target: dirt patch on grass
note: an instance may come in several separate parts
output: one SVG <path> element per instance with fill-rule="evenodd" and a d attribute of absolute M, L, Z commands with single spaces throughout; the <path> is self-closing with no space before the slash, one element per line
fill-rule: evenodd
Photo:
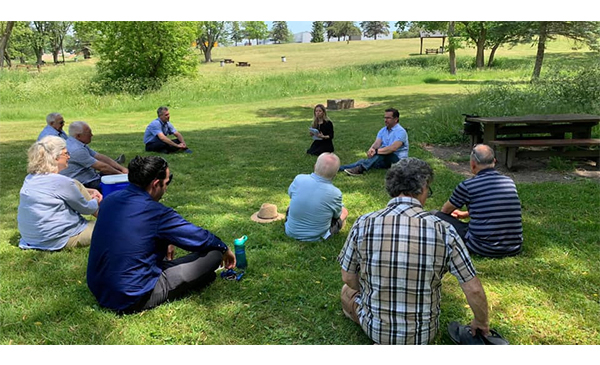
<path fill-rule="evenodd" d="M 508 170 L 503 166 L 498 165 L 497 170 L 510 177 L 516 182 L 546 182 L 548 181 L 569 183 L 581 178 L 588 178 L 600 183 L 600 172 L 597 168 L 594 162 L 587 160 L 568 160 L 565 165 L 569 166 L 572 164 L 573 169 L 563 170 L 552 169 L 550 158 L 530 159 L 523 158 L 516 161 L 512 169 Z M 443 161 L 448 168 L 466 177 L 473 177 L 470 170 L 469 161 L 471 148 L 468 146 L 440 146 L 428 144 L 422 144 L 421 147 L 430 152 L 437 158 Z"/>

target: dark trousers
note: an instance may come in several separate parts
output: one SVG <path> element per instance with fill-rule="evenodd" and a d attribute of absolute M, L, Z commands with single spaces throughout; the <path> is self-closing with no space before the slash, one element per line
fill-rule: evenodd
<path fill-rule="evenodd" d="M 445 221 L 449 223 L 455 228 L 457 232 L 463 240 L 464 242 L 468 229 L 468 223 L 463 222 L 457 219 L 451 215 L 449 214 L 444 213 L 440 211 L 435 211 L 434 215 Z"/>
<path fill-rule="evenodd" d="M 216 277 L 215 271 L 219 266 L 222 261 L 222 253 L 218 250 L 213 250 L 201 253 L 195 252 L 171 261 L 164 260 L 162 264 L 163 271 L 153 290 L 145 295 L 136 303 L 123 311 L 123 313 L 131 313 L 152 308 L 157 306 L 165 302 L 181 297 L 189 291 L 202 289 L 214 281 Z"/>
<path fill-rule="evenodd" d="M 101 193 L 102 193 L 101 184 L 100 186 L 101 180 L 99 177 L 97 180 L 93 180 L 85 184 L 82 184 L 87 188 L 95 189 L 97 190 Z"/>
<path fill-rule="evenodd" d="M 177 147 L 173 146 L 170 145 L 162 141 L 159 140 L 157 141 L 150 142 L 145 145 L 145 150 L 149 152 L 170 153 L 180 151 L 181 149 Z M 174 143 L 178 144 L 181 142 L 177 139 L 172 140 Z"/>

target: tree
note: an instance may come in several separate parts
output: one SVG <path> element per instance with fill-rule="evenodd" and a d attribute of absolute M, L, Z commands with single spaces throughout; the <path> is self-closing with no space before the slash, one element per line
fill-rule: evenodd
<path fill-rule="evenodd" d="M 324 29 L 325 27 L 327 40 L 329 42 L 331 38 L 336 37 L 335 30 L 333 26 L 334 22 L 335 21 L 324 21 L 323 23 Z"/>
<path fill-rule="evenodd" d="M 84 59 L 89 59 L 93 50 L 93 45 L 96 40 L 98 36 L 97 22 L 83 21 L 78 21 L 73 24 L 74 35 L 75 51 L 83 53 Z"/>
<path fill-rule="evenodd" d="M 275 43 L 284 43 L 288 41 L 289 36 L 290 32 L 288 28 L 287 23 L 286 21 L 274 21 L 273 24 L 271 32 L 271 37 Z"/>
<path fill-rule="evenodd" d="M 455 51 L 457 47 L 456 42 L 454 35 L 455 31 L 455 21 L 450 21 L 448 27 L 448 44 L 449 64 L 450 74 L 455 75 L 456 73 L 456 55 Z"/>
<path fill-rule="evenodd" d="M 244 37 L 244 33 L 242 29 L 239 21 L 234 21 L 230 22 L 230 37 L 233 42 L 234 40 L 235 46 L 237 46 L 237 43 L 242 41 Z"/>
<path fill-rule="evenodd" d="M 386 21 L 364 21 L 360 23 L 360 27 L 362 28 L 364 36 L 367 37 L 372 37 L 376 40 L 378 35 L 389 35 L 389 23 Z"/>
<path fill-rule="evenodd" d="M 251 39 L 255 39 L 258 46 L 259 39 L 263 39 L 267 38 L 269 33 L 268 31 L 268 27 L 266 23 L 262 21 L 244 21 L 243 24 L 245 31 L 246 36 L 251 43 Z"/>
<path fill-rule="evenodd" d="M 64 40 L 68 32 L 72 26 L 72 22 L 64 21 L 52 21 L 48 23 L 48 38 L 50 43 L 50 47 L 52 51 L 53 58 L 54 64 L 58 63 L 58 56 L 59 52 L 62 52 L 62 61 L 64 64 Z"/>
<path fill-rule="evenodd" d="M 4 63 L 6 52 L 7 47 L 9 39 L 15 24 L 15 21 L 0 22 L 0 68 L 4 68 Z M 7 57 L 7 62 L 10 68 L 11 62 L 9 57 Z"/>
<path fill-rule="evenodd" d="M 44 49 L 48 43 L 49 35 L 49 22 L 41 21 L 34 21 L 30 22 L 30 26 L 31 32 L 27 33 L 29 39 L 29 43 L 34 51 L 36 58 L 36 64 L 40 66 L 43 62 L 42 57 L 44 53 Z"/>
<path fill-rule="evenodd" d="M 34 57 L 34 53 L 30 43 L 30 35 L 32 31 L 29 26 L 31 22 L 25 21 L 16 21 L 13 28 L 5 53 L 5 60 L 19 59 L 20 63 L 25 63 L 27 58 Z"/>
<path fill-rule="evenodd" d="M 510 44 L 515 45 L 519 43 L 530 42 L 532 39 L 533 32 L 527 22 L 509 21 L 505 21 L 501 22 L 489 22 L 488 25 L 487 38 L 485 48 L 490 48 L 490 53 L 488 58 L 487 67 L 491 67 L 493 63 L 496 51 L 501 45 L 509 43 Z"/>
<path fill-rule="evenodd" d="M 197 29 L 197 43 L 203 53 L 205 57 L 205 63 L 212 62 L 212 58 L 211 54 L 215 43 L 220 42 L 227 36 L 226 27 L 227 22 L 223 21 L 199 21 Z"/>
<path fill-rule="evenodd" d="M 342 38 L 347 38 L 348 43 L 350 35 L 360 35 L 360 29 L 351 21 L 334 21 L 331 26 L 335 35 L 338 39 L 338 42 Z"/>
<path fill-rule="evenodd" d="M 324 27 L 323 22 L 319 21 L 316 21 L 312 23 L 311 37 L 311 42 L 313 43 L 317 43 L 324 42 Z"/>
<path fill-rule="evenodd" d="M 535 64 L 532 76 L 533 80 L 538 79 L 540 75 L 545 51 L 545 45 L 548 40 L 552 40 L 559 35 L 572 39 L 580 43 L 585 43 L 593 49 L 597 49 L 598 41 L 600 37 L 600 22 L 594 21 L 552 21 L 550 22 L 530 22 L 530 28 L 536 29 L 537 39 L 538 44 Z"/>
<path fill-rule="evenodd" d="M 193 54 L 192 44 L 196 37 L 196 27 L 193 22 L 163 21 L 144 22 L 140 21 L 121 21 L 117 22 L 98 22 L 97 27 L 99 32 L 95 47 L 100 55 L 100 60 L 97 64 L 98 72 L 102 85 L 109 91 L 113 88 L 121 88 L 119 81 L 124 82 L 129 86 L 142 90 L 159 85 L 172 76 L 190 74 L 196 69 L 197 61 Z"/>

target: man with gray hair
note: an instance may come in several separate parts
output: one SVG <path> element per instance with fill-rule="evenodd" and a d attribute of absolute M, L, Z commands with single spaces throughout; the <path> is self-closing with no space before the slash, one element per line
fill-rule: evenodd
<path fill-rule="evenodd" d="M 384 209 L 363 215 L 356 220 L 338 257 L 344 284 L 341 293 L 342 308 L 345 315 L 361 326 L 366 335 L 378 344 L 426 344 L 432 341 L 438 332 L 442 281 L 444 275 L 448 271 L 457 278 L 474 315 L 471 328 L 474 335 L 478 329 L 485 335 L 489 335 L 488 305 L 484 290 L 478 278 L 466 248 L 460 237 L 451 225 L 423 209 L 427 199 L 431 194 L 430 186 L 433 179 L 433 171 L 427 163 L 415 158 L 406 158 L 399 161 L 388 170 L 386 177 L 386 190 L 392 198 Z"/>
<path fill-rule="evenodd" d="M 101 175 L 128 174 L 128 169 L 120 165 L 125 159 L 125 155 L 120 155 L 116 161 L 89 148 L 88 145 L 91 141 L 93 136 L 92 130 L 86 122 L 81 121 L 77 121 L 70 124 L 69 129 L 69 136 L 67 140 L 67 149 L 70 156 L 70 160 L 67 168 L 59 173 L 79 181 L 86 187 L 100 190 Z"/>
<path fill-rule="evenodd" d="M 472 149 L 470 161 L 470 167 L 474 177 L 464 181 L 457 186 L 449 199 L 436 215 L 453 225 L 461 236 L 470 252 L 481 256 L 497 258 L 516 255 L 521 252 L 523 239 L 521 205 L 516 186 L 513 180 L 506 176 L 502 175 L 494 169 L 496 161 L 493 149 L 487 145 L 479 144 Z M 469 223 L 464 223 L 458 219 L 470 218 Z M 464 206 L 468 207 L 466 211 L 458 210 Z"/>
<path fill-rule="evenodd" d="M 314 167 L 314 172 L 310 174 L 301 174 L 295 177 L 288 190 L 289 195 L 291 199 L 289 207 L 286 213 L 285 231 L 288 236 L 303 241 L 315 241 L 328 238 L 332 235 L 338 233 L 343 227 L 348 214 L 347 210 L 343 205 L 341 191 L 333 185 L 332 180 L 336 176 L 340 163 L 338 156 L 333 153 L 323 153 L 318 157 Z"/>
<path fill-rule="evenodd" d="M 178 132 L 170 121 L 170 115 L 168 107 L 162 106 L 157 109 L 158 117 L 148 125 L 145 131 L 144 138 L 145 150 L 148 151 L 163 153 L 169 153 L 182 151 L 186 153 L 193 153 L 187 146 L 183 137 L 180 132 Z M 170 139 L 168 135 L 174 135 L 176 139 Z"/>
<path fill-rule="evenodd" d="M 43 137 L 48 136 L 57 136 L 63 138 L 66 142 L 68 135 L 63 131 L 63 127 L 65 123 L 63 117 L 60 113 L 51 113 L 47 115 L 46 120 L 47 124 L 45 128 L 41 131 L 38 137 L 37 141 L 40 141 Z"/>

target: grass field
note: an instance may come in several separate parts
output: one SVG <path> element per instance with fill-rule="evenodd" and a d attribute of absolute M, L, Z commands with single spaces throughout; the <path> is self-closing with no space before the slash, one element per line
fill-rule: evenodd
<path fill-rule="evenodd" d="M 337 176 L 333 183 L 341 189 L 350 215 L 346 228 L 330 241 L 307 244 L 294 241 L 285 235 L 282 221 L 262 225 L 249 220 L 263 202 L 275 203 L 282 212 L 289 202 L 286 189 L 297 174 L 311 172 L 316 158 L 304 154 L 310 143 L 306 130 L 311 121 L 313 105 L 334 98 L 354 98 L 357 109 L 329 112 L 336 128 L 335 148 L 343 163 L 360 159 L 383 123 L 383 110 L 390 105 L 400 110 L 402 125 L 409 128 L 410 155 L 427 160 L 435 169 L 434 196 L 427 202 L 426 209 L 439 209 L 462 178 L 418 145 L 429 141 L 422 129 L 451 134 L 455 132 L 434 128 L 440 121 L 431 115 L 432 109 L 459 104 L 463 97 L 477 93 L 480 86 L 495 82 L 527 82 L 531 74 L 535 49 L 527 46 L 499 50 L 497 69 L 478 71 L 471 68 L 473 49 L 459 51 L 460 73 L 453 78 L 444 71 L 445 56 L 418 56 L 419 40 L 393 40 L 387 41 L 216 48 L 213 59 L 231 58 L 253 64 L 248 68 L 202 64 L 196 78 L 174 80 L 158 91 L 142 94 L 99 95 L 89 92 L 89 80 L 94 74 L 93 62 L 68 63 L 63 67 L 46 67 L 42 73 L 0 71 L 0 344 L 371 344 L 367 336 L 342 314 L 338 293 L 342 285 L 337 257 L 352 223 L 359 215 L 382 208 L 388 201 L 383 184 L 385 171 L 373 171 L 360 178 Z M 95 135 L 90 147 L 109 156 L 145 154 L 142 141 L 143 132 L 159 105 L 170 105 L 172 121 L 195 153 L 167 156 L 175 178 L 162 202 L 180 212 L 185 218 L 214 232 L 229 245 L 238 236 L 248 235 L 247 249 L 249 268 L 241 283 L 218 280 L 204 291 L 139 314 L 120 317 L 99 307 L 86 285 L 87 248 L 55 253 L 22 251 L 17 247 L 19 238 L 16 215 L 26 163 L 26 151 L 44 125 L 45 114 L 61 111 L 68 123 L 79 119 L 89 122 Z M 514 344 L 600 344 L 600 243 L 600 185 L 595 181 L 580 179 L 567 183 L 518 183 L 522 203 L 525 243 L 521 256 L 499 260 L 474 258 L 475 266 L 488 296 L 492 326 Z M 471 313 L 455 279 L 450 274 L 444 278 L 438 345 L 451 343 L 445 329 L 449 321 L 469 322 Z M 592 63 L 595 56 L 586 50 L 572 50 L 572 45 L 565 40 L 550 44 L 544 70 Z"/>

